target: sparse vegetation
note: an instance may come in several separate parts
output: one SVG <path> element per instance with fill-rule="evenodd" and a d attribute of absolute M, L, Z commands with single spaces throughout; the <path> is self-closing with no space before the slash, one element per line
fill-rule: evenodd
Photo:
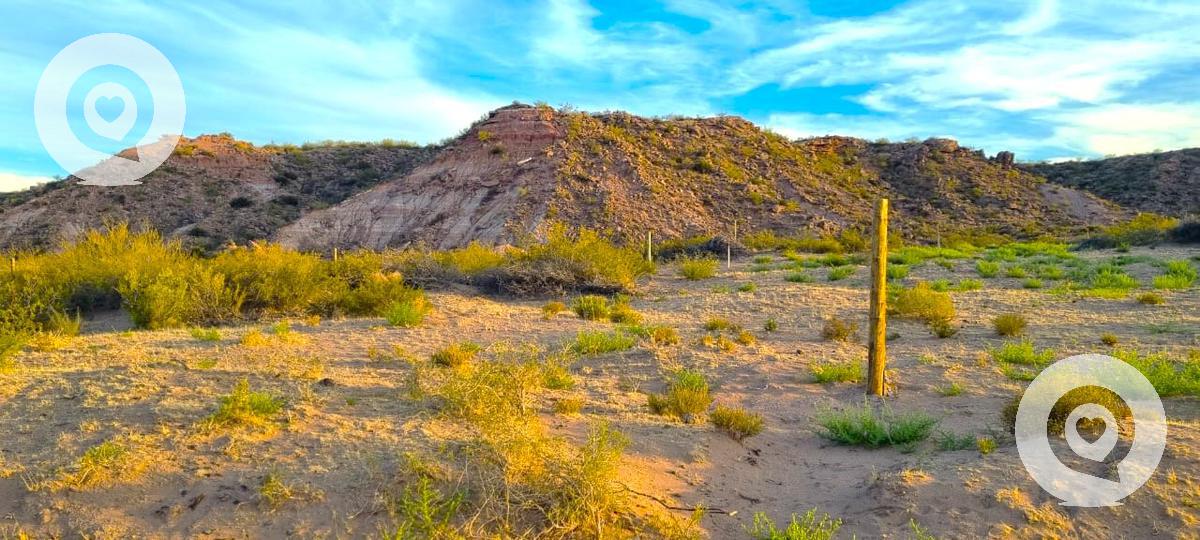
<path fill-rule="evenodd" d="M 818 519 L 815 508 L 800 516 L 792 514 L 790 523 L 783 529 L 779 529 L 773 521 L 764 513 L 759 512 L 754 515 L 753 526 L 747 530 L 753 540 L 830 540 L 835 537 L 842 524 L 841 519 L 832 519 L 827 514 L 823 515 Z"/>
<path fill-rule="evenodd" d="M 819 433 L 825 438 L 844 445 L 864 446 L 874 448 L 889 445 L 904 445 L 918 442 L 928 437 L 938 420 L 922 413 L 916 412 L 897 414 L 888 409 L 875 410 L 868 402 L 860 406 L 853 406 L 840 409 L 827 408 L 819 411 L 816 416 L 816 422 L 823 430 Z"/>
<path fill-rule="evenodd" d="M 855 268 L 851 266 L 838 266 L 830 269 L 827 275 L 828 281 L 839 281 L 847 278 L 851 276 L 855 273 Z"/>
<path fill-rule="evenodd" d="M 594 355 L 627 350 L 636 345 L 636 340 L 623 332 L 584 331 L 578 333 L 571 347 L 574 352 L 583 355 Z"/>
<path fill-rule="evenodd" d="M 567 306 L 562 302 L 556 301 L 551 301 L 543 305 L 541 309 L 542 309 L 543 318 L 547 320 L 554 318 L 557 315 L 567 310 Z"/>
<path fill-rule="evenodd" d="M 863 362 L 859 361 L 834 361 L 830 362 L 818 362 L 811 365 L 810 370 L 812 373 L 814 382 L 819 383 L 849 382 L 856 383 L 861 381 L 865 376 L 865 367 Z"/>
<path fill-rule="evenodd" d="M 1137 298 L 1137 302 L 1144 305 L 1161 305 L 1165 303 L 1165 299 L 1161 294 L 1150 292 L 1140 294 Z"/>
<path fill-rule="evenodd" d="M 987 278 L 993 278 L 997 276 L 1000 270 L 1000 264 L 992 261 L 981 261 L 976 262 L 975 268 L 980 277 Z"/>
<path fill-rule="evenodd" d="M 439 366 L 453 368 L 460 368 L 469 364 L 481 349 L 479 345 L 469 342 L 460 342 L 448 346 L 435 352 L 430 359 L 432 363 Z"/>
<path fill-rule="evenodd" d="M 597 295 L 587 295 L 576 298 L 572 305 L 572 309 L 579 318 L 587 320 L 600 320 L 609 318 L 609 303 L 607 298 Z"/>
<path fill-rule="evenodd" d="M 710 414 L 710 419 L 714 426 L 727 432 L 733 439 L 740 441 L 761 433 L 764 427 L 764 421 L 761 415 L 751 412 L 739 407 L 728 407 L 718 404 Z"/>
<path fill-rule="evenodd" d="M 218 409 L 206 419 L 205 424 L 211 428 L 235 428 L 239 427 L 256 428 L 263 428 L 269 426 L 273 417 L 282 410 L 284 404 L 282 399 L 271 394 L 261 392 L 251 391 L 248 380 L 243 378 L 237 382 L 230 394 L 222 398 Z"/>
<path fill-rule="evenodd" d="M 648 403 L 652 411 L 658 414 L 665 414 L 675 416 L 687 423 L 693 422 L 697 415 L 707 410 L 712 401 L 710 394 L 709 385 L 704 375 L 696 371 L 683 369 L 676 372 L 668 384 L 666 395 L 650 394 L 648 398 Z"/>
<path fill-rule="evenodd" d="M 1028 325 L 1026 318 L 1023 315 L 1015 313 L 1007 313 L 996 316 L 992 322 L 993 327 L 997 334 L 1001 336 L 1017 336 L 1024 333 Z"/>
<path fill-rule="evenodd" d="M 677 259 L 680 275 L 688 280 L 695 281 L 715 277 L 719 261 L 711 257 L 697 257 L 685 256 Z"/>
<path fill-rule="evenodd" d="M 832 316 L 826 319 L 822 332 L 822 337 L 827 340 L 833 341 L 846 342 L 852 341 L 856 338 L 858 331 L 858 327 L 857 323 L 844 321 L 836 316 Z"/>

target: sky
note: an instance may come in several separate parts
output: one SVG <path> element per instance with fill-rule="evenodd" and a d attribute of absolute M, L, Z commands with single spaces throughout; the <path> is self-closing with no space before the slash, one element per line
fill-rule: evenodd
<path fill-rule="evenodd" d="M 430 144 L 452 136 L 490 110 L 515 101 L 570 105 L 585 111 L 623 110 L 642 115 L 738 115 L 792 138 L 836 134 L 878 139 L 948 137 L 991 154 L 1008 149 L 1024 161 L 1087 158 L 1200 146 L 1200 2 L 1084 1 L 835 0 L 831 1 L 593 0 L 473 0 L 224 2 L 4 0 L 0 16 L 0 191 L 19 189 L 66 173 L 50 158 L 38 138 L 33 118 L 34 93 L 43 70 L 58 52 L 77 39 L 110 31 L 135 36 L 161 50 L 179 74 L 188 102 L 184 135 L 226 132 L 255 143 L 398 139 Z M 135 92 L 139 113 L 149 111 L 142 92 Z M 106 76 L 101 70 L 86 78 L 93 82 Z"/>

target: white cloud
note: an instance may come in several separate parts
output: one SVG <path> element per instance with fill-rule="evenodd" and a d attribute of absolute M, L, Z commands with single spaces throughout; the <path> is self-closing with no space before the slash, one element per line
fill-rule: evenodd
<path fill-rule="evenodd" d="M 43 184 L 56 180 L 55 178 L 43 176 L 30 176 L 11 173 L 0 172 L 0 192 L 11 192 L 20 191 L 36 185 Z"/>
<path fill-rule="evenodd" d="M 1097 155 L 1119 155 L 1200 146 L 1200 103 L 1160 103 L 1156 104 L 1114 104 L 1050 113 L 1045 117 L 1056 125 L 1054 139 L 1068 142 L 1082 153 Z"/>

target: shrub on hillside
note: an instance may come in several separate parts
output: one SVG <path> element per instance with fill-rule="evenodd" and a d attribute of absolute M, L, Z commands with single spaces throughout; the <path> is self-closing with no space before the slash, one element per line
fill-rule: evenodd
<path fill-rule="evenodd" d="M 653 273 L 654 265 L 646 260 L 640 250 L 618 246 L 591 230 L 585 228 L 573 233 L 560 223 L 549 228 L 544 242 L 531 244 L 510 253 L 507 260 L 501 267 L 480 273 L 475 282 L 497 291 L 520 296 L 530 295 L 561 294 L 574 291 L 587 292 L 617 292 L 634 290 L 639 277 Z"/>

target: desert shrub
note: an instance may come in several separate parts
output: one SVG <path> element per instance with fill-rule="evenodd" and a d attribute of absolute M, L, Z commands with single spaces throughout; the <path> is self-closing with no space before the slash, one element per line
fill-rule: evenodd
<path fill-rule="evenodd" d="M 58 479 L 48 483 L 48 487 L 54 490 L 65 488 L 81 491 L 101 486 L 106 486 L 125 480 L 132 480 L 143 472 L 149 463 L 145 456 L 140 456 L 127 438 L 118 438 L 101 443 L 86 450 L 72 470 L 61 473 Z"/>
<path fill-rule="evenodd" d="M 82 318 L 78 311 L 75 315 L 54 309 L 52 309 L 49 314 L 46 322 L 43 326 L 46 331 L 62 336 L 71 337 L 77 336 L 80 332 L 82 328 Z"/>
<path fill-rule="evenodd" d="M 1125 419 L 1131 418 L 1131 411 L 1126 403 L 1114 391 L 1098 386 L 1083 386 L 1072 389 L 1058 399 L 1052 407 L 1047 424 L 1047 432 L 1055 436 L 1063 432 L 1067 418 L 1073 410 L 1084 404 L 1092 403 L 1107 408 L 1119 422 Z M 1014 431 L 1017 412 L 1020 402 L 1024 394 L 1023 389 L 1002 409 L 1002 417 L 1010 433 Z M 1079 426 L 1081 431 L 1087 431 L 1105 427 L 1105 422 L 1098 422 L 1082 421 Z"/>
<path fill-rule="evenodd" d="M 1183 362 L 1174 362 L 1166 353 L 1150 354 L 1143 354 L 1136 350 L 1128 349 L 1115 351 L 1113 355 L 1134 367 L 1148 379 L 1161 397 L 1186 396 L 1200 396 L 1200 364 L 1193 359 Z"/>
<path fill-rule="evenodd" d="M 339 306 L 346 314 L 358 316 L 380 316 L 391 303 L 422 294 L 406 284 L 401 274 L 397 273 L 384 273 L 378 272 L 364 277 L 350 290 L 341 297 L 338 301 Z"/>
<path fill-rule="evenodd" d="M 1120 340 L 1118 336 L 1112 333 L 1107 332 L 1100 335 L 1100 342 L 1110 347 L 1114 347 L 1119 344 Z"/>
<path fill-rule="evenodd" d="M 712 401 L 708 382 L 701 373 L 685 369 L 681 369 L 675 373 L 668 384 L 666 395 L 650 395 L 647 400 L 652 410 L 657 410 L 659 414 L 668 414 L 679 417 L 686 423 L 691 423 L 697 415 L 707 410 Z"/>
<path fill-rule="evenodd" d="M 1023 315 L 1015 313 L 1007 313 L 996 316 L 992 321 L 993 327 L 998 335 L 1005 336 L 1016 336 L 1021 334 L 1027 329 L 1027 323 L 1026 319 Z"/>
<path fill-rule="evenodd" d="M 847 278 L 851 276 L 855 273 L 855 268 L 851 266 L 838 266 L 830 269 L 827 275 L 827 281 L 839 281 Z"/>
<path fill-rule="evenodd" d="M 765 331 L 770 332 L 776 332 L 779 327 L 778 322 L 773 318 L 768 318 L 765 322 L 763 327 Z"/>
<path fill-rule="evenodd" d="M 715 276 L 719 262 L 715 258 L 709 257 L 699 257 L 685 256 L 677 259 L 680 275 L 689 280 L 695 281 L 710 278 Z"/>
<path fill-rule="evenodd" d="M 227 277 L 230 283 L 246 294 L 246 306 L 273 312 L 297 314 L 328 311 L 345 292 L 346 284 L 333 278 L 325 262 L 318 255 L 301 253 L 276 244 L 254 244 L 250 247 L 233 249 L 222 253 L 212 260 L 212 265 L 215 270 Z"/>
<path fill-rule="evenodd" d="M 549 320 L 558 314 L 567 310 L 567 306 L 563 303 L 558 301 L 551 301 L 543 305 L 541 309 L 542 310 L 543 318 Z"/>
<path fill-rule="evenodd" d="M 814 279 L 809 273 L 802 271 L 797 271 L 788 274 L 785 278 L 786 281 L 794 283 L 809 283 L 814 281 Z"/>
<path fill-rule="evenodd" d="M 914 288 L 902 288 L 896 291 L 894 300 L 889 303 L 889 311 L 899 317 L 917 319 L 930 324 L 937 322 L 947 323 L 955 318 L 955 309 L 952 299 L 947 293 L 943 293 L 932 290 L 926 283 L 918 283 Z"/>
<path fill-rule="evenodd" d="M 753 292 L 757 290 L 756 285 L 752 282 L 748 282 L 738 287 L 738 292 Z"/>
<path fill-rule="evenodd" d="M 1032 380 L 1046 366 L 1054 361 L 1056 352 L 1050 349 L 1037 350 L 1031 341 L 1024 340 L 1019 342 L 1008 342 L 999 347 L 989 348 L 988 353 L 992 358 L 999 363 L 1005 376 L 1013 380 L 1025 381 Z"/>
<path fill-rule="evenodd" d="M 142 328 L 156 329 L 177 327 L 198 323 L 211 323 L 234 318 L 240 314 L 245 296 L 238 288 L 227 286 L 226 277 L 198 264 L 180 265 L 173 268 L 163 269 L 155 275 L 143 274 L 132 270 L 117 284 L 117 289 L 135 325 Z"/>
<path fill-rule="evenodd" d="M 951 282 L 947 279 L 943 279 L 939 279 L 929 282 L 929 287 L 933 290 L 939 292 L 949 292 L 952 288 Z"/>
<path fill-rule="evenodd" d="M 226 427 L 246 427 L 259 428 L 268 426 L 273 416 L 281 411 L 284 404 L 282 399 L 268 393 L 251 391 L 248 380 L 244 378 L 236 383 L 231 393 L 221 399 L 218 409 L 206 419 L 205 424 L 211 428 Z"/>
<path fill-rule="evenodd" d="M 579 318 L 587 320 L 600 320 L 608 318 L 609 314 L 609 303 L 607 298 L 599 295 L 585 295 L 576 298 L 572 304 L 572 309 Z"/>
<path fill-rule="evenodd" d="M 935 440 L 939 450 L 944 452 L 965 450 L 970 448 L 976 444 L 976 440 L 974 436 L 969 434 L 960 435 L 947 431 L 940 431 L 936 436 Z"/>
<path fill-rule="evenodd" d="M 434 258 L 438 263 L 464 276 L 471 277 L 499 267 L 505 262 L 505 256 L 494 248 L 485 246 L 475 240 L 464 247 L 435 253 Z"/>
<path fill-rule="evenodd" d="M 1144 305 L 1161 305 L 1165 303 L 1163 296 L 1157 293 L 1149 292 L 1141 294 L 1137 297 L 1137 302 Z"/>
<path fill-rule="evenodd" d="M 869 447 L 873 448 L 889 445 L 902 445 L 915 443 L 927 438 L 936 424 L 938 420 L 919 412 L 897 414 L 888 409 L 875 410 L 868 402 L 860 406 L 855 406 L 837 410 L 825 408 L 817 413 L 816 422 L 823 430 L 820 435 L 839 444 Z"/>
<path fill-rule="evenodd" d="M 433 353 L 430 358 L 431 362 L 439 366 L 453 368 L 459 368 L 467 365 L 474 360 L 475 356 L 481 349 L 480 345 L 470 342 L 460 342 L 452 344 Z"/>
<path fill-rule="evenodd" d="M 764 427 L 764 420 L 762 416 L 739 407 L 728 407 L 718 404 L 710 414 L 710 420 L 714 426 L 727 432 L 733 439 L 740 441 L 760 433 Z"/>
<path fill-rule="evenodd" d="M 382 315 L 389 325 L 400 327 L 414 327 L 420 325 L 428 314 L 432 311 L 433 307 L 421 289 L 407 289 L 405 295 L 392 301 L 384 307 Z"/>
<path fill-rule="evenodd" d="M 1031 278 L 1023 281 L 1022 286 L 1026 289 L 1041 289 L 1044 285 L 1042 281 L 1038 279 Z"/>
<path fill-rule="evenodd" d="M 1156 244 L 1165 240 L 1169 232 L 1179 224 L 1177 219 L 1150 213 L 1140 213 L 1127 222 L 1106 227 L 1099 236 L 1093 237 L 1081 243 L 1081 247 L 1088 248 L 1110 248 L 1125 245 L 1147 245 Z"/>
<path fill-rule="evenodd" d="M 1096 268 L 1089 281 L 1089 288 L 1096 290 L 1108 290 L 1123 291 L 1136 288 L 1140 285 L 1136 279 L 1128 275 L 1119 267 L 1112 265 L 1104 265 Z"/>
<path fill-rule="evenodd" d="M 1000 264 L 992 261 L 981 260 L 976 262 L 975 268 L 980 277 L 987 278 L 994 278 L 999 274 L 1000 268 Z"/>
<path fill-rule="evenodd" d="M 647 261 L 638 249 L 618 246 L 589 229 L 583 228 L 573 232 L 559 222 L 548 229 L 544 242 L 531 244 L 509 253 L 503 266 L 493 271 L 485 271 L 478 274 L 477 281 L 493 289 L 516 295 L 563 294 L 572 291 L 601 291 L 606 292 L 631 291 L 635 289 L 637 279 L 654 272 L 654 263 Z"/>
<path fill-rule="evenodd" d="M 199 341 L 215 342 L 221 340 L 222 336 L 220 330 L 216 328 L 206 328 L 194 327 L 190 329 L 190 333 L 193 338 Z"/>
<path fill-rule="evenodd" d="M 637 325 L 641 324 L 643 317 L 640 313 L 633 309 L 629 303 L 629 299 L 625 297 L 619 297 L 610 310 L 608 317 L 611 322 L 615 323 Z"/>
<path fill-rule="evenodd" d="M 981 437 L 976 440 L 976 446 L 981 455 L 988 455 L 994 452 L 997 447 L 997 442 L 992 437 Z"/>
<path fill-rule="evenodd" d="M 1191 287 L 1196 281 L 1198 277 L 1197 271 L 1190 261 L 1186 260 L 1175 260 L 1164 263 L 1165 273 L 1154 278 L 1153 285 L 1158 289 L 1185 289 Z"/>
<path fill-rule="evenodd" d="M 979 290 L 983 288 L 983 282 L 975 279 L 962 279 L 955 288 L 956 291 L 963 292 Z"/>
<path fill-rule="evenodd" d="M 825 322 L 822 332 L 822 337 L 827 340 L 833 341 L 846 342 L 852 341 L 856 338 L 858 331 L 858 324 L 854 322 L 847 322 L 836 316 L 831 316 Z"/>
<path fill-rule="evenodd" d="M 961 395 L 964 389 L 961 385 L 956 382 L 953 382 L 949 384 L 936 387 L 933 389 L 941 395 L 947 397 L 951 397 Z"/>
<path fill-rule="evenodd" d="M 727 319 L 714 316 L 707 319 L 704 325 L 704 329 L 708 331 L 721 331 L 735 329 L 737 325 L 735 325 Z"/>
<path fill-rule="evenodd" d="M 760 255 L 753 257 L 752 262 L 756 264 L 766 264 L 770 263 L 774 261 L 774 257 L 767 255 Z"/>
<path fill-rule="evenodd" d="M 887 278 L 891 280 L 901 280 L 907 277 L 910 271 L 910 267 L 902 264 L 891 264 L 889 263 L 886 270 Z"/>
<path fill-rule="evenodd" d="M 751 332 L 745 329 L 739 329 L 735 337 L 735 341 L 739 344 L 745 346 L 750 346 L 757 342 L 757 338 Z"/>
<path fill-rule="evenodd" d="M 1024 278 L 1028 275 L 1026 270 L 1023 266 L 1017 265 L 1013 265 L 1006 268 L 1005 273 L 1006 276 L 1012 278 Z"/>
<path fill-rule="evenodd" d="M 790 523 L 783 529 L 779 529 L 775 523 L 763 512 L 755 513 L 752 527 L 747 530 L 752 540 L 830 540 L 835 537 L 842 524 L 840 519 L 831 519 L 827 514 L 817 518 L 815 508 L 802 516 L 792 515 Z"/>
<path fill-rule="evenodd" d="M 1038 277 L 1042 279 L 1053 280 L 1063 279 L 1066 275 L 1064 271 L 1061 267 L 1054 265 L 1043 265 L 1035 267 L 1035 272 Z"/>
<path fill-rule="evenodd" d="M 637 325 L 630 325 L 623 327 L 627 332 L 640 338 L 648 340 L 657 345 L 663 345 L 667 346 L 680 344 L 681 340 L 679 335 L 675 328 L 668 326 L 660 325 L 643 326 L 639 324 Z"/>
<path fill-rule="evenodd" d="M 585 403 L 582 398 L 574 397 L 569 397 L 567 398 L 561 398 L 554 402 L 554 409 L 555 413 L 563 415 L 575 415 L 581 412 Z"/>
<path fill-rule="evenodd" d="M 832 362 L 818 362 L 811 365 L 810 370 L 812 374 L 814 382 L 823 384 L 827 383 L 842 382 L 851 382 L 856 383 L 861 381 L 865 376 L 865 367 L 862 361 L 834 361 Z"/>
<path fill-rule="evenodd" d="M 935 336 L 941 339 L 944 339 L 952 337 L 958 333 L 959 329 L 951 321 L 938 319 L 940 320 L 929 321 L 928 327 Z"/>
<path fill-rule="evenodd" d="M 614 332 L 584 331 L 578 333 L 571 347 L 574 352 L 583 355 L 594 355 L 627 350 L 635 346 L 637 340 L 623 332 Z"/>

